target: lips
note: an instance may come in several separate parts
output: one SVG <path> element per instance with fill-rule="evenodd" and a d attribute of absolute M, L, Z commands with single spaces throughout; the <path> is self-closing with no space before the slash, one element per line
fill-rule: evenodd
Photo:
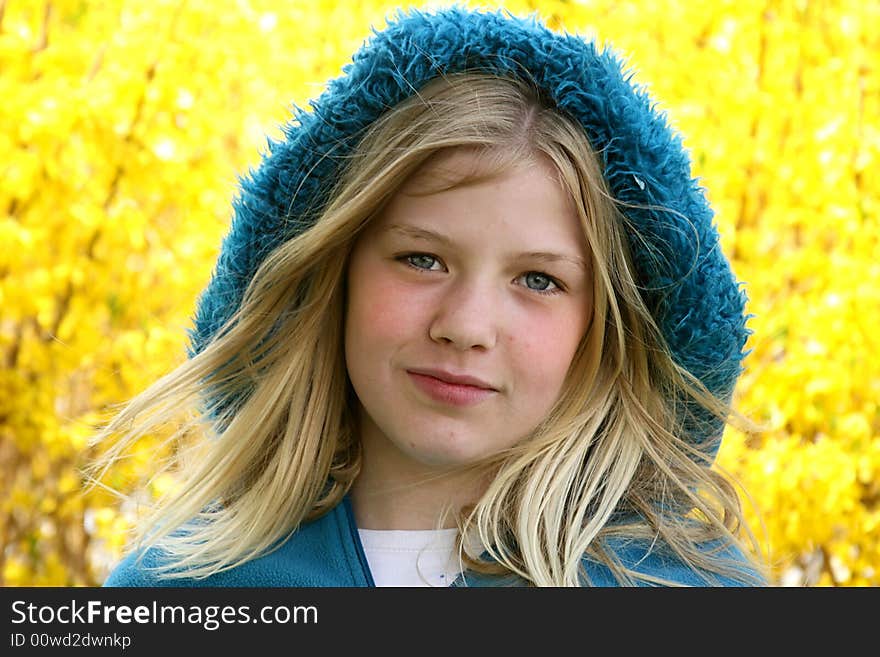
<path fill-rule="evenodd" d="M 432 377 L 446 383 L 464 386 L 469 386 L 485 390 L 498 390 L 492 384 L 476 376 L 465 374 L 457 374 L 442 370 L 425 368 L 420 368 L 416 369 L 409 369 L 409 373 Z"/>
<path fill-rule="evenodd" d="M 430 374 L 424 374 L 408 369 L 407 374 L 417 390 L 434 404 L 440 404 L 447 407 L 469 407 L 477 405 L 489 399 L 498 394 L 497 390 L 485 387 L 485 382 L 476 377 L 456 375 L 457 381 L 467 381 L 467 383 L 445 381 Z M 476 381 L 483 385 L 472 385 L 472 381 Z M 445 377 L 450 373 L 443 373 Z"/>

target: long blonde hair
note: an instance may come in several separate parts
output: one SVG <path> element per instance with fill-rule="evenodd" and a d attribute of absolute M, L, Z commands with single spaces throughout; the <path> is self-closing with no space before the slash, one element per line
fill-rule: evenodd
<path fill-rule="evenodd" d="M 628 246 L 625 208 L 609 195 L 597 157 L 580 126 L 544 101 L 530 83 L 487 74 L 465 73 L 437 79 L 372 123 L 342 164 L 343 173 L 315 224 L 273 250 L 256 272 L 237 311 L 201 351 L 125 404 L 94 438 L 111 445 L 88 471 L 95 482 L 142 436 L 169 422 L 178 424 L 171 441 L 196 432 L 202 437 L 159 470 L 176 469 L 181 485 L 159 501 L 137 529 L 137 546 L 160 545 L 170 555 L 162 576 L 198 578 L 234 567 L 265 553 L 301 524 L 322 515 L 341 501 L 360 470 L 354 395 L 344 365 L 343 328 L 347 258 L 358 234 L 411 175 L 440 150 L 465 147 L 481 150 L 492 164 L 482 175 L 492 176 L 538 155 L 549 158 L 575 203 L 590 248 L 594 281 L 592 324 L 574 357 L 561 396 L 544 421 L 518 444 L 480 465 L 494 474 L 482 498 L 457 516 L 462 535 L 477 536 L 491 558 L 460 551 L 472 571 L 517 574 L 533 585 L 585 585 L 584 556 L 607 566 L 623 585 L 647 578 L 618 560 L 612 547 L 618 538 L 656 542 L 702 573 L 745 578 L 746 571 L 707 544 L 740 545 L 747 556 L 756 551 L 735 486 L 712 464 L 713 440 L 688 434 L 686 402 L 699 404 L 720 421 L 755 431 L 754 425 L 675 362 L 641 294 Z M 240 400 L 235 405 L 216 405 L 228 399 Z"/>

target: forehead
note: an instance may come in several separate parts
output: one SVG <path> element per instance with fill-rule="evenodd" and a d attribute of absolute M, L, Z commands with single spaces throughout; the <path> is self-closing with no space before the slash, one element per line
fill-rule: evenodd
<path fill-rule="evenodd" d="M 512 148 L 493 148 L 455 147 L 438 151 L 424 162 L 405 182 L 398 191 L 398 194 L 418 196 L 436 193 L 458 187 L 473 186 L 499 179 L 518 171 L 533 170 L 558 179 L 555 167 L 547 157 L 538 153 L 526 152 Z"/>
<path fill-rule="evenodd" d="M 427 163 L 398 189 L 368 230 L 368 234 L 413 237 L 471 251 L 479 245 L 506 252 L 553 252 L 584 260 L 588 251 L 585 232 L 574 204 L 549 158 L 537 156 L 530 161 L 487 160 L 480 154 L 459 149 L 438 156 Z"/>

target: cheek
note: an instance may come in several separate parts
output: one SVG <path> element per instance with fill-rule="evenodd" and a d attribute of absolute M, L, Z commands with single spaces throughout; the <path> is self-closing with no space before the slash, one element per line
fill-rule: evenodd
<path fill-rule="evenodd" d="M 561 314 L 554 317 L 533 317 L 517 323 L 516 330 L 510 333 L 508 341 L 509 353 L 515 361 L 520 380 L 528 382 L 527 386 L 534 395 L 549 396 L 555 397 L 561 387 L 583 333 L 582 324 L 578 317 Z"/>
<path fill-rule="evenodd" d="M 409 336 L 418 328 L 424 305 L 415 295 L 409 293 L 406 286 L 395 280 L 393 276 L 383 275 L 381 270 L 366 268 L 353 270 L 349 285 L 349 293 L 346 323 L 346 334 L 348 339 L 361 345 L 365 348 L 395 345 Z"/>

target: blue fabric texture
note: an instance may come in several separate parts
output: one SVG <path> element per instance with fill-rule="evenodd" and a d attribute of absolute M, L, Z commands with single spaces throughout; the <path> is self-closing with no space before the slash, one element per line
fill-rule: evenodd
<path fill-rule="evenodd" d="M 347 495 L 341 503 L 319 518 L 303 525 L 293 532 L 273 551 L 236 567 L 204 578 L 160 579 L 150 569 L 162 563 L 164 555 L 158 548 L 150 548 L 144 552 L 142 561 L 138 552 L 132 551 L 112 570 L 103 587 L 375 587 L 357 532 L 350 499 Z M 686 566 L 674 557 L 655 546 L 639 541 L 619 541 L 611 547 L 621 563 L 643 574 L 668 578 L 682 586 L 738 586 L 737 581 L 725 578 L 713 579 Z M 524 586 L 526 582 L 517 576 L 488 576 L 467 571 L 453 583 L 452 587 L 509 587 Z M 619 585 L 606 566 L 585 559 L 583 563 L 590 586 L 611 587 Z M 730 557 L 743 563 L 743 572 L 751 572 L 737 553 L 729 552 Z M 651 585 L 639 581 L 640 586 Z"/>
<path fill-rule="evenodd" d="M 107 587 L 359 587 L 372 586 L 373 582 L 353 522 L 349 498 L 317 520 L 302 525 L 288 536 L 275 550 L 234 568 L 203 579 L 160 579 L 150 570 L 163 562 L 165 556 L 158 548 L 151 548 L 142 553 L 133 550 L 115 567 L 102 586 Z"/>
<path fill-rule="evenodd" d="M 312 224 L 326 202 L 330 186 L 337 178 L 339 164 L 356 144 L 356 135 L 382 114 L 439 75 L 475 70 L 533 80 L 548 99 L 582 125 L 594 149 L 601 155 L 604 175 L 615 199 L 636 206 L 626 209 L 630 241 L 646 303 L 653 313 L 678 363 L 703 381 L 712 392 L 729 400 L 743 368 L 744 347 L 751 330 L 746 327 L 746 295 L 721 249 L 711 207 L 698 180 L 692 177 L 690 159 L 680 139 L 644 88 L 634 83 L 621 58 L 610 49 L 598 50 L 594 43 L 576 35 L 553 32 L 534 17 L 516 17 L 504 12 L 453 7 L 439 10 L 399 12 L 384 29 L 374 33 L 311 105 L 311 113 L 294 107 L 294 117 L 283 128 L 284 139 L 271 140 L 259 166 L 241 178 L 230 229 L 223 242 L 211 280 L 200 296 L 189 337 L 188 355 L 199 353 L 241 302 L 246 285 L 271 250 Z M 688 408 L 693 416 L 686 424 L 695 441 L 720 436 L 724 424 L 698 409 Z M 219 411 L 241 399 L 211 399 Z"/>

